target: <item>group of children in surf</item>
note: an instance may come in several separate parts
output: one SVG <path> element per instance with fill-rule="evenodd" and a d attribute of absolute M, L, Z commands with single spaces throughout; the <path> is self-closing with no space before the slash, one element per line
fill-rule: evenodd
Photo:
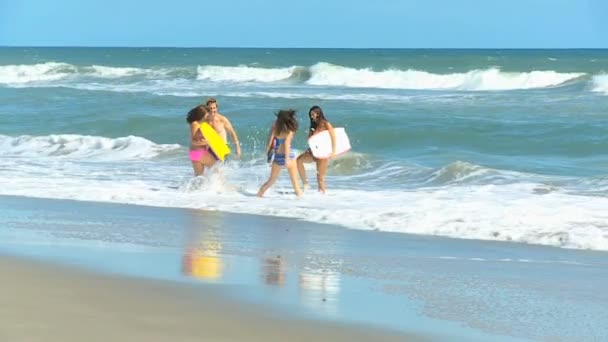
<path fill-rule="evenodd" d="M 314 157 L 311 150 L 307 149 L 296 158 L 291 146 L 294 136 L 298 129 L 298 123 L 295 110 L 279 110 L 275 122 L 273 123 L 266 148 L 266 154 L 272 162 L 270 176 L 258 191 L 257 196 L 262 197 L 267 190 L 275 183 L 283 166 L 288 171 L 296 196 L 301 196 L 302 192 L 298 180 L 298 173 L 303 182 L 302 186 L 305 190 L 308 186 L 304 164 L 312 162 L 316 163 L 318 190 L 325 194 L 325 176 L 327 172 L 328 162 L 334 155 L 336 143 L 333 126 L 325 117 L 322 109 L 318 106 L 312 106 L 309 111 L 310 126 L 308 136 L 327 130 L 331 136 L 333 154 L 328 159 L 319 159 Z M 210 148 L 201 131 L 200 126 L 205 121 L 227 142 L 227 135 L 230 134 L 236 151 L 236 156 L 240 157 L 241 153 L 240 144 L 236 132 L 227 118 L 218 112 L 217 100 L 210 98 L 203 104 L 196 106 L 187 113 L 187 121 L 190 126 L 190 149 L 189 156 L 196 176 L 202 175 L 205 169 L 214 165 L 219 159 Z M 274 158 L 269 157 L 273 154 Z"/>

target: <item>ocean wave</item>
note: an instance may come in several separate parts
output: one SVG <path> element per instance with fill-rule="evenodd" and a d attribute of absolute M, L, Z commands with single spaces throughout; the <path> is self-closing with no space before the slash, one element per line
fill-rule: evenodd
<path fill-rule="evenodd" d="M 106 78 L 116 78 L 133 76 L 138 75 L 143 75 L 148 74 L 152 72 L 152 70 L 138 68 L 126 67 L 112 67 L 97 65 L 92 66 L 83 68 L 85 72 L 91 76 L 101 77 Z"/>
<path fill-rule="evenodd" d="M 311 87 L 334 87 L 384 89 L 484 91 L 539 89 L 559 86 L 580 80 L 585 81 L 585 73 L 574 72 L 564 73 L 551 70 L 536 70 L 524 72 L 506 72 L 496 68 L 470 70 L 469 72 L 440 74 L 421 70 L 388 69 L 379 71 L 368 68 L 360 69 L 320 62 L 310 66 L 271 67 L 203 65 L 188 67 L 144 68 L 104 66 L 100 65 L 80 66 L 64 63 L 48 62 L 39 64 L 25 65 L 8 65 L 0 66 L 0 84 L 27 86 L 31 83 L 49 86 L 78 86 L 85 87 L 90 82 L 90 78 L 114 80 L 123 78 L 137 85 L 142 79 L 150 81 L 160 80 L 156 86 L 156 91 L 163 92 L 163 82 L 185 81 L 185 88 L 169 92 L 173 94 L 191 93 L 200 87 L 200 81 L 237 84 L 244 83 L 279 84 L 301 85 Z M 606 92 L 605 75 L 595 75 L 592 80 L 595 91 Z M 108 83 L 106 88 L 114 87 L 116 83 Z M 57 80 L 66 80 L 57 84 Z"/>
<path fill-rule="evenodd" d="M 242 170 L 242 165 L 223 167 L 228 183 L 211 171 L 209 178 L 185 178 L 181 175 L 191 172 L 186 164 L 181 168 L 156 165 L 152 174 L 149 170 L 127 173 L 120 173 L 120 177 L 106 177 L 117 173 L 114 169 L 91 170 L 88 165 L 76 172 L 36 167 L 33 171 L 9 172 L 0 170 L 0 174 L 6 182 L 0 190 L 0 194 L 91 201 L 211 210 L 293 218 L 328 224 L 334 224 L 353 229 L 374 230 L 469 239 L 494 240 L 546 245 L 569 248 L 608 250 L 608 226 L 604 209 L 608 204 L 608 198 L 574 195 L 558 191 L 540 194 L 536 192 L 538 184 L 524 183 L 422 188 L 405 191 L 389 189 L 365 189 L 351 185 L 352 189 L 332 188 L 325 196 L 309 189 L 298 201 L 289 194 L 290 186 L 286 177 L 281 178 L 277 184 L 269 190 L 264 199 L 255 198 L 255 194 L 268 172 L 267 167 L 260 167 L 258 171 Z M 245 176 L 252 178 L 248 181 L 237 178 Z M 99 179 L 99 173 L 107 176 Z M 182 179 L 177 185 L 176 178 Z M 26 167 L 22 164 L 14 167 Z"/>
<path fill-rule="evenodd" d="M 500 90 L 510 90 L 543 88 L 557 86 L 584 75 L 584 73 L 561 73 L 554 71 L 504 72 L 497 68 L 474 70 L 463 73 L 439 74 L 416 70 L 393 70 L 376 71 L 369 69 L 355 69 L 327 63 L 318 63 L 312 67 L 312 77 L 306 82 L 311 85 L 338 86 L 364 88 L 404 89 L 455 90 L 477 91 Z"/>
<path fill-rule="evenodd" d="M 604 93 L 602 94 L 608 95 L 608 74 L 599 74 L 601 75 L 596 75 L 592 77 L 592 91 L 597 92 Z"/>
<path fill-rule="evenodd" d="M 264 68 L 244 66 L 198 66 L 197 71 L 197 80 L 207 80 L 217 82 L 260 82 L 264 83 L 282 81 L 292 78 L 296 72 L 300 67 L 294 66 L 286 68 Z"/>
<path fill-rule="evenodd" d="M 580 179 L 566 185 L 565 188 L 569 193 L 582 195 L 589 196 L 595 196 L 604 197 L 608 198 L 608 176 L 602 176 L 598 177 L 593 177 Z"/>
<path fill-rule="evenodd" d="M 66 63 L 50 62 L 45 63 L 12 65 L 4 65 L 0 66 L 0 84 L 17 85 L 23 85 L 29 83 L 37 83 L 62 80 L 70 78 L 77 80 L 78 77 L 89 77 L 105 79 L 112 79 L 137 76 L 143 76 L 151 78 L 183 76 L 187 74 L 187 68 L 166 68 L 152 69 L 128 67 L 114 67 L 98 65 L 84 66 L 78 66 Z"/>
<path fill-rule="evenodd" d="M 268 177 L 268 165 L 262 160 L 230 160 L 221 165 L 221 174 L 212 169 L 204 176 L 191 178 L 192 170 L 183 150 L 179 145 L 160 145 L 139 137 L 111 138 L 68 135 L 37 137 L 16 137 L 0 136 L 0 157 L 4 162 L 0 176 L 4 180 L 0 194 L 11 195 L 211 210 L 293 218 L 357 229 L 444 236 L 458 238 L 508 241 L 572 248 L 608 250 L 608 217 L 603 209 L 608 205 L 608 197 L 597 193 L 587 196 L 581 190 L 600 187 L 606 189 L 606 178 L 597 178 L 572 183 L 570 189 L 566 186 L 552 186 L 540 176 L 494 169 L 461 161 L 448 164 L 434 169 L 398 161 L 384 162 L 375 160 L 369 155 L 350 153 L 333 161 L 327 181 L 332 186 L 326 195 L 316 193 L 314 184 L 298 201 L 291 194 L 291 184 L 284 174 L 262 200 L 255 196 L 260 186 Z M 155 157 L 163 153 L 183 153 L 181 161 Z M 314 164 L 306 164 L 310 181 L 314 174 Z M 144 168 L 139 160 L 147 160 Z"/>
<path fill-rule="evenodd" d="M 430 171 L 424 181 L 426 184 L 435 186 L 439 185 L 460 184 L 473 184 L 481 181 L 484 182 L 492 181 L 494 182 L 502 178 L 506 178 L 506 175 L 502 175 L 501 171 L 466 162 L 462 161 L 456 161 L 438 169 Z"/>
<path fill-rule="evenodd" d="M 33 158 L 54 157 L 68 159 L 80 159 L 84 158 L 105 161 L 150 159 L 165 153 L 179 149 L 181 145 L 173 144 L 156 144 L 142 137 L 131 136 L 116 138 L 68 134 L 59 134 L 61 135 L 33 136 L 26 135 L 15 137 L 0 135 L 0 157 L 18 157 Z"/>
<path fill-rule="evenodd" d="M 351 152 L 341 155 L 333 159 L 329 166 L 329 171 L 333 174 L 342 176 L 355 175 L 359 173 L 363 170 L 367 170 L 374 166 L 368 155 L 351 151 Z"/>
<path fill-rule="evenodd" d="M 495 169 L 463 161 L 455 161 L 437 168 L 431 168 L 413 164 L 393 163 L 375 163 L 369 160 L 368 156 L 361 155 L 363 161 L 356 164 L 360 166 L 355 169 L 359 173 L 352 176 L 361 179 L 362 183 L 380 184 L 378 185 L 394 184 L 394 188 L 418 189 L 457 186 L 473 186 L 493 184 L 511 184 L 526 181 L 536 181 L 541 183 L 546 179 L 541 176 L 506 170 Z"/>
<path fill-rule="evenodd" d="M 48 81 L 53 81 L 65 78 L 77 72 L 77 68 L 69 64 L 63 63 L 47 62 L 49 63 L 44 63 L 28 65 L 4 65 L 0 66 L 0 84 L 22 84 L 31 82 Z"/>
<path fill-rule="evenodd" d="M 376 71 L 369 68 L 358 69 L 321 62 L 307 68 L 300 66 L 293 66 L 286 68 L 264 68 L 244 66 L 233 67 L 213 66 L 198 66 L 198 79 L 220 82 L 259 82 L 263 83 L 296 80 L 312 86 L 334 86 L 356 88 L 400 89 L 459 90 L 478 91 L 495 90 L 509 90 L 543 88 L 557 86 L 585 75 L 585 73 L 560 73 L 552 70 L 523 72 L 504 72 L 497 68 L 474 70 L 464 73 L 438 74 L 416 70 L 402 70 L 392 69 L 381 71 Z"/>

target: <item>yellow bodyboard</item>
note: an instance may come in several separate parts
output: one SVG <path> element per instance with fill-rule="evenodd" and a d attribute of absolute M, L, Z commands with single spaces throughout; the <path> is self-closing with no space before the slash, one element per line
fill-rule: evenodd
<path fill-rule="evenodd" d="M 220 160 L 224 161 L 226 155 L 230 154 L 231 150 L 221 136 L 217 132 L 213 127 L 206 122 L 203 122 L 200 126 L 201 133 L 207 142 L 209 146 L 213 152 Z"/>

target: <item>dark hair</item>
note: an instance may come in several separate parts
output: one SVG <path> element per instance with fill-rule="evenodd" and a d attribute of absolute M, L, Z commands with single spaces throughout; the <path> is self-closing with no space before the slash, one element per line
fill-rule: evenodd
<path fill-rule="evenodd" d="M 275 132 L 279 134 L 290 131 L 296 132 L 298 128 L 298 122 L 295 116 L 296 111 L 292 109 L 286 110 L 280 110 L 277 114 L 277 119 L 275 125 Z"/>
<path fill-rule="evenodd" d="M 311 107 L 309 111 L 308 110 L 310 121 L 310 127 L 309 129 L 310 133 L 314 133 L 316 130 L 320 122 L 327 121 L 327 120 L 324 115 L 323 110 L 318 106 L 316 105 Z M 318 117 L 317 121 L 315 121 L 311 118 L 310 117 L 310 112 L 315 112 L 318 116 Z"/>
<path fill-rule="evenodd" d="M 208 106 L 212 103 L 215 103 L 217 106 L 217 100 L 215 98 L 211 97 L 212 98 L 208 98 L 206 101 L 206 105 Z"/>
<path fill-rule="evenodd" d="M 189 111 L 186 119 L 189 124 L 192 124 L 193 122 L 202 120 L 205 116 L 206 114 L 210 113 L 210 112 L 209 108 L 205 105 L 198 105 Z"/>

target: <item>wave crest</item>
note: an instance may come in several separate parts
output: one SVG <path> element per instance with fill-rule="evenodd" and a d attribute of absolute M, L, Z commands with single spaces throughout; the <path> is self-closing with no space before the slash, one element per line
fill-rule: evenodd
<path fill-rule="evenodd" d="M 362 69 L 355 69 L 327 63 L 318 63 L 311 67 L 312 76 L 306 83 L 313 85 L 354 87 L 361 88 L 412 89 L 441 89 L 478 91 L 489 90 L 508 90 L 542 88 L 556 86 L 586 74 L 583 73 L 560 73 L 553 71 L 504 72 L 497 68 L 471 70 L 465 73 L 437 74 L 416 70 L 400 70 L 392 69 L 381 71 L 375 71 L 368 68 Z"/>
<path fill-rule="evenodd" d="M 457 184 L 466 183 L 471 183 L 484 178 L 494 176 L 497 172 L 494 170 L 470 163 L 462 161 L 456 161 L 438 169 L 429 174 L 426 182 L 435 185 Z"/>
<path fill-rule="evenodd" d="M 260 82 L 264 83 L 282 81 L 292 78 L 296 72 L 300 72 L 300 67 L 294 66 L 286 68 L 263 68 L 244 66 L 238 66 L 234 67 L 228 66 L 197 66 L 197 79 L 219 82 Z"/>
<path fill-rule="evenodd" d="M 593 85 L 592 91 L 597 92 L 604 93 L 602 94 L 608 95 L 608 74 L 601 74 L 599 75 L 595 75 L 592 79 L 592 87 Z"/>
<path fill-rule="evenodd" d="M 79 77 L 109 79 L 139 77 L 150 79 L 162 79 L 169 84 L 177 79 L 186 81 L 190 88 L 195 80 L 201 80 L 213 82 L 248 83 L 288 83 L 312 86 L 384 89 L 484 91 L 535 89 L 559 86 L 582 77 L 586 73 L 563 73 L 551 70 L 535 70 L 527 72 L 504 72 L 497 68 L 477 69 L 461 73 L 438 74 L 422 70 L 409 70 L 391 69 L 377 71 L 370 68 L 360 69 L 320 62 L 308 67 L 294 65 L 289 67 L 269 68 L 242 65 L 238 66 L 226 66 L 208 65 L 193 67 L 146 68 L 104 66 L 100 65 L 80 66 L 64 63 L 49 62 L 40 64 L 24 65 L 10 65 L 0 66 L 0 84 L 5 84 L 21 86 L 28 83 L 55 81 L 71 77 L 78 80 Z M 596 75 L 593 79 L 594 91 L 608 93 L 607 75 Z"/>
<path fill-rule="evenodd" d="M 183 68 L 156 69 L 152 69 L 128 67 L 114 67 L 98 65 L 84 66 L 81 67 L 66 63 L 47 62 L 36 64 L 6 65 L 0 67 L 0 84 L 9 84 L 21 85 L 29 83 L 55 81 L 65 79 L 69 77 L 76 77 L 80 76 L 111 79 L 117 78 L 138 76 L 157 77 L 161 77 L 169 75 L 183 76 L 184 72 Z"/>
<path fill-rule="evenodd" d="M 380 71 L 376 71 L 369 68 L 357 69 L 323 62 L 308 67 L 294 66 L 283 68 L 265 68 L 245 66 L 199 66 L 197 70 L 197 79 L 219 82 L 251 82 L 270 83 L 290 80 L 316 86 L 335 86 L 357 88 L 363 88 L 431 90 L 463 90 L 474 91 L 497 90 L 509 90 L 543 88 L 557 86 L 585 75 L 585 73 L 560 73 L 552 70 L 523 72 L 504 72 L 497 68 L 471 70 L 465 73 L 437 74 L 424 71 L 410 69 L 406 70 L 391 69 Z"/>
<path fill-rule="evenodd" d="M 157 144 L 142 137 L 132 136 L 113 138 L 67 134 L 59 135 L 37 136 L 23 136 L 13 137 L 0 135 L 0 156 L 37 158 L 44 157 L 79 158 L 92 158 L 98 160 L 149 159 L 181 147 L 177 144 Z"/>
<path fill-rule="evenodd" d="M 0 84 L 20 84 L 39 81 L 52 81 L 61 79 L 73 74 L 77 71 L 77 68 L 72 65 L 65 63 L 48 62 L 30 65 L 8 65 L 0 66 Z"/>
<path fill-rule="evenodd" d="M 92 76 L 111 78 L 125 77 L 146 74 L 148 70 L 144 69 L 127 67 L 112 67 L 97 65 L 90 66 L 84 69 Z"/>

